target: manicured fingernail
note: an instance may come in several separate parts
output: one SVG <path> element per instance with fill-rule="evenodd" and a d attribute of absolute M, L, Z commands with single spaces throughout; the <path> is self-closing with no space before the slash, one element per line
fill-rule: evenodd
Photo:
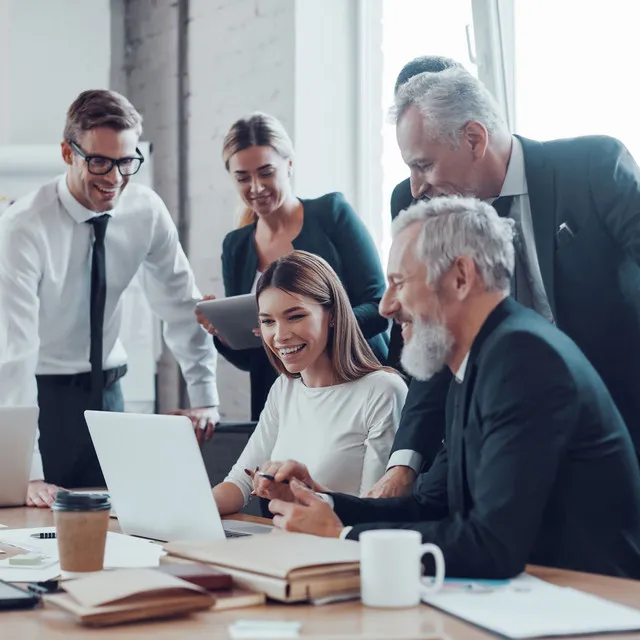
<path fill-rule="evenodd" d="M 251 477 L 251 471 L 249 469 L 245 468 L 244 471 L 247 475 Z"/>

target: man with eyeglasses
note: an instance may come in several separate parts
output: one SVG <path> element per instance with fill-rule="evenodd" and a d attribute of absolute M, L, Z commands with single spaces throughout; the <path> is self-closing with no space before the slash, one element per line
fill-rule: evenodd
<path fill-rule="evenodd" d="M 96 90 L 82 92 L 68 110 L 61 151 L 68 172 L 12 205 L 0 218 L 0 406 L 39 406 L 39 449 L 35 451 L 26 504 L 41 507 L 51 503 L 58 486 L 68 488 L 104 486 L 104 480 L 84 418 L 84 410 L 124 411 L 119 379 L 126 373 L 126 355 L 119 339 L 122 310 L 122 294 L 138 271 L 151 308 L 165 322 L 164 337 L 180 365 L 187 384 L 192 409 L 181 411 L 192 419 L 198 438 L 210 437 L 219 418 L 215 373 L 216 352 L 206 333 L 193 319 L 194 304 L 201 298 L 190 266 L 180 245 L 175 224 L 160 197 L 146 186 L 128 182 L 145 161 L 138 148 L 143 119 L 127 99 L 112 91 Z"/>

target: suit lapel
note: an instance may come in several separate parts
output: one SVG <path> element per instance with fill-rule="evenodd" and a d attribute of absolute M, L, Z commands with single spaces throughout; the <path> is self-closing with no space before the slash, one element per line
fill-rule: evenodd
<path fill-rule="evenodd" d="M 555 242 L 556 226 L 556 208 L 555 175 L 553 169 L 547 161 L 544 156 L 542 143 L 517 136 L 522 143 L 527 183 L 537 254 L 542 278 L 553 315 L 556 316 L 554 286 Z"/>
<path fill-rule="evenodd" d="M 467 486 L 465 452 L 464 447 L 464 431 L 467 421 L 470 400 L 475 381 L 476 365 L 470 358 L 465 375 L 464 380 L 460 383 L 454 380 L 452 384 L 453 399 L 452 404 L 452 418 L 447 441 L 447 451 L 449 467 L 448 495 L 450 514 L 465 514 L 467 509 L 466 498 L 468 491 Z"/>
<path fill-rule="evenodd" d="M 258 259 L 255 247 L 255 230 L 256 224 L 253 222 L 253 228 L 248 239 L 248 242 L 245 253 L 245 258 L 243 262 L 243 267 L 241 273 L 241 286 L 240 290 L 244 293 L 250 293 L 257 273 L 258 265 Z"/>
<path fill-rule="evenodd" d="M 447 490 L 450 515 L 458 514 L 465 515 L 470 506 L 469 501 L 469 489 L 466 471 L 466 463 L 464 439 L 464 432 L 467 424 L 470 406 L 477 375 L 477 362 L 484 343 L 497 326 L 509 316 L 521 308 L 519 304 L 511 297 L 507 297 L 490 313 L 474 340 L 471 348 L 464 378 L 461 384 L 453 380 L 449 391 L 452 395 L 449 399 L 450 417 L 447 421 L 446 442 L 448 462 L 448 479 Z"/>

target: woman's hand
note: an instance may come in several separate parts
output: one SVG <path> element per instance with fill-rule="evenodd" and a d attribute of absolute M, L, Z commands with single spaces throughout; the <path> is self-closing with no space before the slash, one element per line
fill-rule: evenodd
<path fill-rule="evenodd" d="M 259 469 L 254 470 L 245 469 L 246 473 L 252 477 L 254 484 L 254 494 L 265 499 L 278 499 L 294 503 L 296 500 L 289 486 L 290 481 L 294 479 L 298 480 L 315 492 L 326 492 L 325 488 L 313 480 L 306 466 L 296 461 L 290 460 L 284 462 L 268 461 Z M 262 474 L 272 475 L 274 479 L 265 478 Z"/>

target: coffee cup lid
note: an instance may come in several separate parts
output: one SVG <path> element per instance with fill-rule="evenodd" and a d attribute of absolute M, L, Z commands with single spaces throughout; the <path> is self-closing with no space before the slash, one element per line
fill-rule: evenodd
<path fill-rule="evenodd" d="M 107 510 L 111 508 L 110 498 L 108 494 L 97 494 L 76 493 L 68 491 L 58 491 L 56 495 L 56 499 L 51 508 L 58 511 L 100 511 Z"/>

